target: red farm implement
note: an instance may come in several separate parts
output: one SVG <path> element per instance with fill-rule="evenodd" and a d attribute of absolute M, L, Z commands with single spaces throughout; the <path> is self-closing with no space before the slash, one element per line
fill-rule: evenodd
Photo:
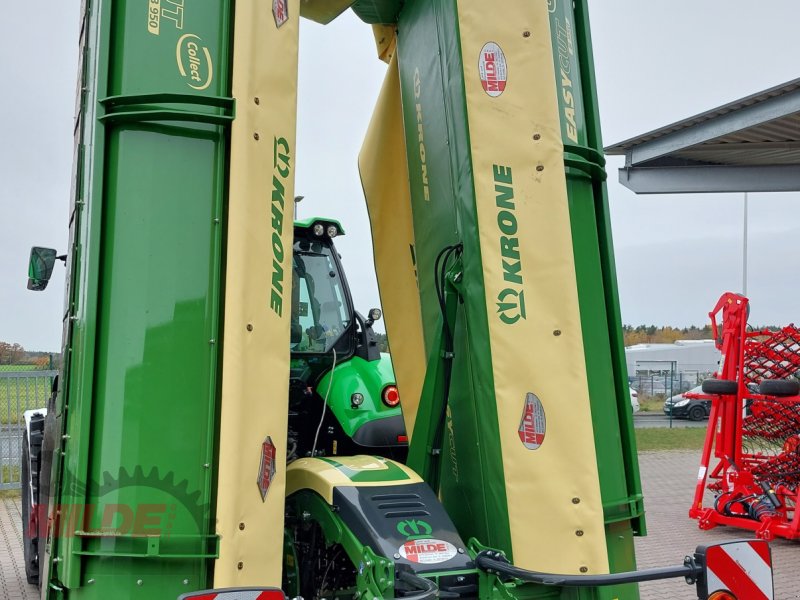
<path fill-rule="evenodd" d="M 713 334 L 722 355 L 720 367 L 714 378 L 703 382 L 703 393 L 686 396 L 712 400 L 712 405 L 694 499 L 688 515 L 698 520 L 701 529 L 710 529 L 720 524 L 753 530 L 758 537 L 769 540 L 778 537 L 800 540 L 800 512 L 796 510 L 800 497 L 800 385 L 793 377 L 800 369 L 800 330 L 792 325 L 776 330 L 752 330 L 746 325 L 750 307 L 746 297 L 726 292 L 710 314 Z M 703 506 L 707 490 L 714 496 L 713 506 Z M 716 320 L 721 312 L 721 324 Z"/>

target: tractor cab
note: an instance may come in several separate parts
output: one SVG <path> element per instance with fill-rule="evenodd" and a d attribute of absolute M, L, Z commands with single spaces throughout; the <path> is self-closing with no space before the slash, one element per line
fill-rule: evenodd
<path fill-rule="evenodd" d="M 339 255 L 334 245 L 334 238 L 344 234 L 341 224 L 331 219 L 313 218 L 295 222 L 292 269 L 290 337 L 291 366 L 290 371 L 289 460 L 311 456 L 325 456 L 369 453 L 403 459 L 406 453 L 407 440 L 394 373 L 388 354 L 381 353 L 372 326 L 382 315 L 379 309 L 371 309 L 366 317 L 355 310 Z"/>

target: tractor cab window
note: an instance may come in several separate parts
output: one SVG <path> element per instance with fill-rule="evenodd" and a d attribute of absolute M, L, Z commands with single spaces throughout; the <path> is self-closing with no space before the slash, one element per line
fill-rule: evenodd
<path fill-rule="evenodd" d="M 316 354 L 330 352 L 350 326 L 352 318 L 339 269 L 329 245 L 321 242 L 300 239 L 294 244 L 292 290 L 292 304 L 290 349 L 294 353 L 305 353 Z"/>

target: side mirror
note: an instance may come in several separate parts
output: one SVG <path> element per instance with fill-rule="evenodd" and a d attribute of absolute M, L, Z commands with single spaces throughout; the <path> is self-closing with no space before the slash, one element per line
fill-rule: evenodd
<path fill-rule="evenodd" d="M 226 588 L 228 589 L 208 590 L 187 593 L 179 596 L 178 600 L 286 600 L 286 597 L 281 589 L 273 588 Z"/>
<path fill-rule="evenodd" d="M 45 290 L 51 276 L 56 258 L 56 250 L 48 248 L 36 247 L 31 248 L 28 271 L 28 280 L 27 289 L 35 291 L 40 291 Z"/>

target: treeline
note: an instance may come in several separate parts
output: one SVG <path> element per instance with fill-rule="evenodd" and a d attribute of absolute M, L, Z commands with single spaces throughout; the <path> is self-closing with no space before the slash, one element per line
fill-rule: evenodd
<path fill-rule="evenodd" d="M 623 325 L 624 345 L 629 346 L 642 343 L 673 343 L 680 340 L 709 340 L 713 338 L 710 324 L 702 327 L 693 326 L 681 328 L 668 326 L 640 325 L 636 326 L 628 325 Z M 771 325 L 756 325 L 753 329 L 778 331 L 778 327 Z"/>
<path fill-rule="evenodd" d="M 58 363 L 58 355 L 39 351 L 26 351 L 23 346 L 17 343 L 12 343 L 0 341 L 0 365 L 33 365 L 39 368 L 48 368 Z"/>

